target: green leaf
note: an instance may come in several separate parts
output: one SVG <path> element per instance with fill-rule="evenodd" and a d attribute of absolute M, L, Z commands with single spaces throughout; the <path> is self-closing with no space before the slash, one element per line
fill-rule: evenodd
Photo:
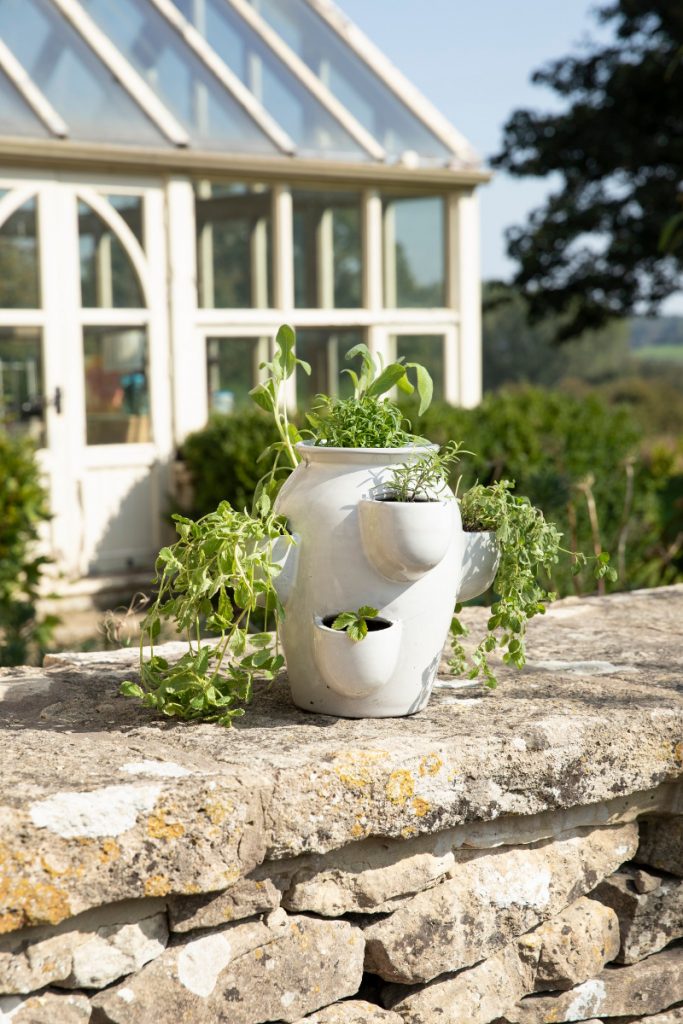
<path fill-rule="evenodd" d="M 249 394 L 254 402 L 262 409 L 267 412 L 271 412 L 273 408 L 273 402 L 272 398 L 264 384 L 259 384 L 250 390 Z"/>
<path fill-rule="evenodd" d="M 422 416 L 431 403 L 433 395 L 433 382 L 429 373 L 425 367 L 417 363 L 409 363 L 408 366 L 415 369 L 416 374 L 417 390 L 420 400 L 418 415 Z"/>
<path fill-rule="evenodd" d="M 360 618 L 373 618 L 378 617 L 379 613 L 378 609 L 370 606 L 363 606 L 358 609 L 357 616 Z"/>
<path fill-rule="evenodd" d="M 405 367 L 397 363 L 392 363 L 387 366 L 368 388 L 366 394 L 370 397 L 378 397 L 385 393 L 395 386 L 405 375 Z"/>
<path fill-rule="evenodd" d="M 129 681 L 124 681 L 120 687 L 120 692 L 123 696 L 130 697 L 142 697 L 144 694 L 143 688 L 136 683 Z"/>
<path fill-rule="evenodd" d="M 293 373 L 296 365 L 296 358 L 294 352 L 296 340 L 296 333 L 294 328 L 288 324 L 284 324 L 280 326 L 276 335 L 276 343 L 279 348 L 279 361 L 282 368 L 284 377 L 287 378 Z"/>
<path fill-rule="evenodd" d="M 334 620 L 331 628 L 337 630 L 344 630 L 356 621 L 356 615 L 352 612 L 342 612 Z"/>

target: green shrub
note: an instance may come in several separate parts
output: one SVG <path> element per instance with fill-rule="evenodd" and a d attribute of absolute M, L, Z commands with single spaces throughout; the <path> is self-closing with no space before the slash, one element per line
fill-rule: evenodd
<path fill-rule="evenodd" d="M 184 442 L 180 453 L 192 475 L 194 495 L 193 508 L 181 510 L 195 520 L 214 511 L 222 500 L 228 500 L 235 510 L 250 508 L 255 487 L 270 465 L 267 458 L 259 462 L 259 455 L 279 438 L 271 417 L 258 410 L 231 415 L 212 415 L 206 427 L 188 436 Z"/>
<path fill-rule="evenodd" d="M 41 482 L 33 444 L 28 439 L 11 437 L 6 431 L 0 429 L 0 665 L 5 666 L 25 663 L 47 646 L 57 621 L 54 615 L 39 619 L 36 610 L 41 573 L 48 559 L 35 553 L 40 526 L 50 518 L 46 493 Z"/>
<path fill-rule="evenodd" d="M 456 474 L 462 476 L 461 491 L 477 481 L 488 484 L 505 478 L 515 480 L 517 493 L 526 495 L 563 531 L 565 546 L 591 552 L 601 549 L 611 552 L 619 577 L 616 590 L 659 585 L 683 578 L 683 559 L 679 548 L 671 556 L 671 546 L 683 526 L 683 509 L 674 502 L 680 488 L 672 462 L 642 455 L 642 431 L 629 409 L 610 405 L 594 394 L 579 396 L 524 386 L 487 395 L 478 409 L 456 409 L 442 404 L 429 409 L 424 417 L 413 421 L 415 430 L 441 444 L 453 438 L 478 455 L 463 459 Z M 567 570 L 554 576 L 549 584 L 562 595 L 595 587 L 589 572 L 573 579 Z"/>

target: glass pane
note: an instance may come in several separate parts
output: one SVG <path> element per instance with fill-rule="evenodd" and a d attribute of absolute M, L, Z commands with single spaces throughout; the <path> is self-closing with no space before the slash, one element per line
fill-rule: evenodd
<path fill-rule="evenodd" d="M 147 0 L 83 0 L 84 7 L 117 47 L 190 133 L 194 143 L 204 148 L 226 150 L 226 145 L 236 152 L 276 153 L 280 152 L 166 20 Z"/>
<path fill-rule="evenodd" d="M 207 338 L 207 374 L 209 393 L 209 406 L 211 411 L 228 414 L 245 407 L 253 407 L 249 392 L 259 380 L 259 365 L 268 359 L 269 349 L 269 341 L 267 337 L 259 338 L 215 338 Z"/>
<path fill-rule="evenodd" d="M 315 329 L 297 329 L 296 355 L 311 364 L 311 376 L 306 375 L 302 370 L 297 370 L 297 403 L 304 408 L 309 408 L 316 394 L 323 393 L 343 398 L 350 397 L 353 393 L 353 388 L 348 374 L 340 373 L 344 368 L 352 365 L 345 360 L 346 352 L 355 345 L 365 340 L 363 332 L 358 330 Z"/>
<path fill-rule="evenodd" d="M 126 223 L 143 249 L 145 249 L 143 227 L 143 200 L 142 196 L 119 194 L 110 194 L 105 197 Z"/>
<path fill-rule="evenodd" d="M 9 217 L 0 228 L 0 308 L 39 308 L 41 304 L 39 273 L 36 198 L 31 198 Z"/>
<path fill-rule="evenodd" d="M 385 197 L 383 203 L 385 285 L 384 290 L 384 303 L 386 307 L 443 307 L 445 303 L 445 238 L 444 223 L 445 211 L 443 198 L 438 196 L 420 197 Z"/>
<path fill-rule="evenodd" d="M 86 436 L 88 445 L 149 442 L 151 438 L 147 362 L 147 347 L 146 330 L 139 328 L 85 327 L 83 331 L 86 405 Z"/>
<path fill-rule="evenodd" d="M 200 5 L 193 0 L 173 0 L 185 16 L 194 24 L 228 65 L 296 144 L 299 155 L 320 155 L 344 157 L 355 160 L 367 159 L 367 154 L 294 75 L 225 0 L 204 0 Z"/>
<path fill-rule="evenodd" d="M 5 428 L 11 433 L 28 433 L 41 446 L 45 446 L 45 425 L 42 405 L 43 381 L 41 342 L 41 332 L 36 328 L 14 327 L 1 327 L 0 332 L 0 429 Z"/>
<path fill-rule="evenodd" d="M 137 275 L 123 246 L 113 231 L 85 202 L 79 201 L 78 208 L 82 306 L 86 308 L 140 308 L 145 304 Z"/>
<path fill-rule="evenodd" d="M 249 0 L 264 18 L 358 120 L 385 148 L 391 156 L 399 157 L 406 151 L 414 151 L 428 161 L 448 162 L 453 154 L 398 98 L 383 81 L 304 0 Z"/>
<path fill-rule="evenodd" d="M 444 359 L 444 335 L 393 335 L 391 341 L 395 358 L 403 357 L 406 362 L 417 362 L 423 365 L 429 372 L 434 383 L 434 400 L 444 400 L 444 378 L 445 374 Z"/>
<path fill-rule="evenodd" d="M 294 223 L 295 303 L 297 307 L 320 308 L 339 308 L 360 307 L 362 303 L 362 284 L 361 207 L 359 195 L 351 192 L 328 193 L 313 191 L 293 191 Z"/>
<path fill-rule="evenodd" d="M 4 72 L 0 69 L 0 135 L 15 136 L 45 137 L 50 135 L 47 129 L 20 95 Z"/>
<path fill-rule="evenodd" d="M 239 184 L 221 185 L 201 182 L 196 185 L 196 216 L 199 305 L 204 308 L 265 308 L 271 305 L 271 246 L 272 226 L 270 189 L 262 185 L 249 186 Z"/>
<path fill-rule="evenodd" d="M 70 24 L 48 0 L 3 0 L 0 4 L 0 35 L 37 85 L 68 124 L 70 138 L 112 142 L 145 143 L 156 146 L 167 145 L 166 140 Z"/>

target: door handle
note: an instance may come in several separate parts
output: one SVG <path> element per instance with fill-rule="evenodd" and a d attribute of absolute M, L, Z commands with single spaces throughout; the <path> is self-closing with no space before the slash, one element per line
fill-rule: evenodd
<path fill-rule="evenodd" d="M 52 399 L 47 398 L 43 395 L 37 395 L 33 396 L 21 404 L 20 411 L 21 420 L 25 422 L 34 417 L 42 417 L 45 411 L 48 406 L 53 406 L 57 414 L 61 416 L 63 393 L 61 387 L 56 387 Z"/>

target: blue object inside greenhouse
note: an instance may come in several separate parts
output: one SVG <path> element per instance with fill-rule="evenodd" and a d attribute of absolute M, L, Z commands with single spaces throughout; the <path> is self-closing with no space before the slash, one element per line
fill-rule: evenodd
<path fill-rule="evenodd" d="M 67 139 L 149 146 L 189 145 L 196 149 L 273 156 L 294 150 L 297 156 L 359 162 L 374 159 L 426 164 L 449 164 L 456 154 L 415 110 L 372 63 L 372 53 L 356 52 L 352 39 L 346 41 L 344 25 L 329 22 L 306 0 L 248 0 L 255 14 L 223 0 L 172 0 L 178 13 L 147 0 L 80 0 L 84 13 L 63 11 L 54 0 L 4 0 L 0 5 L 0 37 L 67 127 Z M 56 131 L 0 67 L 0 135 L 45 138 Z M 167 125 L 137 93 L 135 71 L 175 121 L 185 129 L 188 138 L 166 137 Z M 90 19 L 113 47 L 113 65 L 88 28 Z M 120 56 L 131 68 L 130 77 L 118 72 Z M 212 53 L 205 54 L 196 31 L 204 37 Z M 240 82 L 247 92 L 239 96 Z M 247 93 L 256 101 L 252 108 Z"/>

